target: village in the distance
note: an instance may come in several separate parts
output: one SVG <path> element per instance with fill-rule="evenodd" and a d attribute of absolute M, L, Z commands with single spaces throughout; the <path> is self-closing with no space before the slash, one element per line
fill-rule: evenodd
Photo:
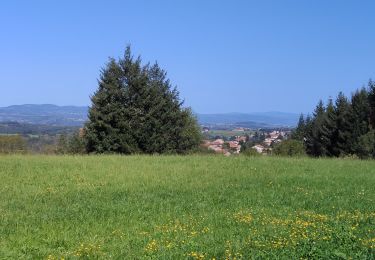
<path fill-rule="evenodd" d="M 253 129 L 242 127 L 238 127 L 226 130 L 216 130 L 202 125 L 202 131 L 204 138 L 202 146 L 212 152 L 229 156 L 233 154 L 238 154 L 246 149 L 250 148 L 257 152 L 257 153 L 266 155 L 271 153 L 274 146 L 275 145 L 287 139 L 291 132 L 291 130 L 287 128 L 267 129 Z"/>

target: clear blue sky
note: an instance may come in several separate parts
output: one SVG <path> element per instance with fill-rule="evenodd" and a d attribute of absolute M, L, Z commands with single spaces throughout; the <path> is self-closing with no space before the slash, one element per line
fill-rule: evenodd
<path fill-rule="evenodd" d="M 375 78 L 375 1 L 336 0 L 304 1 L 299 0 L 217 1 L 150 1 L 87 1 L 79 0 L 49 1 L 24 1 L 10 0 L 0 2 L 0 106 L 29 103 L 49 103 L 61 105 L 90 105 L 89 97 L 96 89 L 100 69 L 110 56 L 120 57 L 127 43 L 132 45 L 134 54 L 141 54 L 144 61 L 157 61 L 166 69 L 173 84 L 177 85 L 186 104 L 192 107 L 194 111 L 202 113 L 275 111 L 294 112 L 311 112 L 318 100 L 334 96 L 340 91 L 349 94 L 355 89 L 367 83 L 369 78 Z"/>

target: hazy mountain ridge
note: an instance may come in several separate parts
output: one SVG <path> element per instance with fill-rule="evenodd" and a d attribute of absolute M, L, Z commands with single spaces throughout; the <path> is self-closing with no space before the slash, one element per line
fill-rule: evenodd
<path fill-rule="evenodd" d="M 239 125 L 243 124 L 244 128 L 253 125 L 264 127 L 268 126 L 269 127 L 275 126 L 292 127 L 296 126 L 299 116 L 300 115 L 292 113 L 276 112 L 259 112 L 255 113 L 231 113 L 209 114 L 198 114 L 198 119 L 201 124 L 234 124 Z"/>
<path fill-rule="evenodd" d="M 80 126 L 58 126 L 39 124 L 33 124 L 11 121 L 13 122 L 0 122 L 0 134 L 10 134 L 33 135 L 45 135 L 43 134 L 53 135 L 65 133 L 72 133 L 78 130 Z"/>
<path fill-rule="evenodd" d="M 16 105 L 0 108 L 0 122 L 11 122 L 9 121 L 31 124 L 36 124 L 56 126 L 82 126 L 87 119 L 88 106 L 60 106 L 49 104 L 36 105 L 34 104 L 27 104 L 25 105 Z M 298 120 L 298 114 L 279 112 L 258 112 L 256 113 L 228 113 L 206 114 L 196 114 L 200 124 L 205 125 L 218 125 L 222 124 L 231 125 L 242 125 L 245 127 L 252 127 L 256 128 L 261 127 L 275 127 L 279 126 L 288 127 L 294 127 Z"/>
<path fill-rule="evenodd" d="M 36 124 L 58 126 L 82 126 L 87 119 L 87 115 L 88 107 L 78 106 L 59 106 L 48 104 L 37 105 L 31 104 L 24 105 L 16 105 L 5 107 L 0 108 L 0 121 L 4 122 L 7 121 L 11 121 L 30 124 Z"/>

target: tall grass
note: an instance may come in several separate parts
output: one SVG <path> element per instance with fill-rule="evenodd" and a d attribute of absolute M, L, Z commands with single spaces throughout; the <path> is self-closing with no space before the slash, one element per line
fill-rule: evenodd
<path fill-rule="evenodd" d="M 327 159 L 254 157 L 185 156 L 27 156 L 0 156 L 0 259 L 110 259 L 187 259 L 312 258 L 360 258 L 375 259 L 375 161 Z"/>

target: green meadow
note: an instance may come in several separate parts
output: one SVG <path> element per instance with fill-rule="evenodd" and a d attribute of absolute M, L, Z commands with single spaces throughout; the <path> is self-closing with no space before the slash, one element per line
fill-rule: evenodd
<path fill-rule="evenodd" d="M 260 157 L 181 156 L 0 156 L 0 259 L 257 259 L 312 259 L 316 258 L 345 259 L 375 259 L 375 161 L 362 161 L 358 160 Z"/>
<path fill-rule="evenodd" d="M 213 136 L 221 136 L 229 138 L 229 137 L 242 135 L 246 135 L 246 134 L 250 135 L 254 133 L 254 131 L 241 131 L 223 130 L 211 130 L 206 133 L 207 134 Z"/>

